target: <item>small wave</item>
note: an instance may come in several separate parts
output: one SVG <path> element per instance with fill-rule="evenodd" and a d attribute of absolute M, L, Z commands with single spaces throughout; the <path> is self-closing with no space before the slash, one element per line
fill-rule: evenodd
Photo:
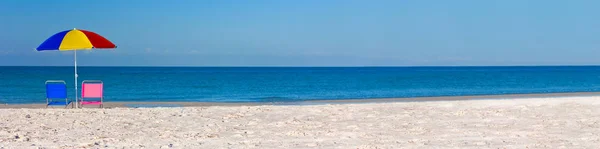
<path fill-rule="evenodd" d="M 285 97 L 272 96 L 274 97 L 265 97 L 251 98 L 249 98 L 258 102 L 287 102 L 294 101 L 294 99 Z"/>
<path fill-rule="evenodd" d="M 125 104 L 126 107 L 137 108 L 149 108 L 166 107 L 183 107 L 182 105 L 178 104 Z"/>

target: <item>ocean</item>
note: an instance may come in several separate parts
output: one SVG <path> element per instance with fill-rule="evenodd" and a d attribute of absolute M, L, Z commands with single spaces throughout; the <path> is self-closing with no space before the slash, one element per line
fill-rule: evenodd
<path fill-rule="evenodd" d="M 162 101 L 203 102 L 278 102 L 335 99 L 357 99 L 380 98 L 454 96 L 544 93 L 586 92 L 600 91 L 600 66 L 561 66 L 527 67 L 521 67 L 79 67 L 79 83 L 84 80 L 101 80 L 105 83 L 104 91 L 105 101 Z M 27 103 L 45 103 L 45 94 L 44 81 L 49 80 L 63 80 L 67 82 L 70 98 L 74 100 L 73 67 L 18 67 L 0 67 L 0 103 L 16 104 Z"/>

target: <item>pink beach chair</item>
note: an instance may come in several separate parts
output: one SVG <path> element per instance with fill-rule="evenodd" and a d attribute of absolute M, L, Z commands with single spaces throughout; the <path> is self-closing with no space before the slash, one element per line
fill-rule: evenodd
<path fill-rule="evenodd" d="M 80 102 L 81 107 L 83 107 L 83 105 L 99 105 L 100 108 L 104 107 L 103 106 L 103 82 L 98 80 L 86 80 L 82 82 L 82 92 Z"/>

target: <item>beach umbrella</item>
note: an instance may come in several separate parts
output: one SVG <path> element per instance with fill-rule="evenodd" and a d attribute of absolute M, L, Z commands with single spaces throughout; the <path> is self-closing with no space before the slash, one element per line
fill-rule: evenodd
<path fill-rule="evenodd" d="M 117 48 L 114 44 L 105 38 L 93 32 L 73 28 L 75 29 L 60 32 L 53 35 L 47 39 L 40 45 L 35 49 L 38 51 L 54 50 L 59 51 L 73 51 L 74 55 L 74 67 L 75 89 L 75 96 L 76 106 L 78 106 L 77 89 L 78 80 L 77 67 L 77 50 L 107 49 Z"/>

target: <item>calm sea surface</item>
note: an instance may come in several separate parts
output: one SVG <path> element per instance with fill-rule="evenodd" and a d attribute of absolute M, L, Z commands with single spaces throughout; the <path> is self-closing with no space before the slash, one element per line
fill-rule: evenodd
<path fill-rule="evenodd" d="M 534 93 L 583 92 L 600 91 L 600 67 L 584 66 L 567 66 L 563 67 L 102 67 L 79 67 L 80 80 L 102 80 L 105 84 L 105 101 L 190 101 L 213 102 L 273 102 L 296 101 L 326 99 L 350 99 L 373 98 L 484 95 Z M 74 98 L 73 81 L 73 67 L 0 67 L 0 103 L 45 103 L 45 94 L 44 81 L 49 80 L 66 80 L 69 89 L 70 98 Z"/>

